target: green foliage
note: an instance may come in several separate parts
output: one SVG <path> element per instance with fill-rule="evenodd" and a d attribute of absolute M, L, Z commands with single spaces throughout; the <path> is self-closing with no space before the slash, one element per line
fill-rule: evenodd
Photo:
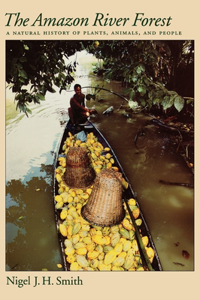
<path fill-rule="evenodd" d="M 187 74 L 187 68 L 193 65 L 193 58 L 194 54 L 192 41 L 139 41 L 124 40 L 98 41 L 64 41 L 48 40 L 44 41 L 36 40 L 8 40 L 6 43 L 6 82 L 11 85 L 12 90 L 15 94 L 16 106 L 27 115 L 31 112 L 28 106 L 31 102 L 38 104 L 44 100 L 47 92 L 55 93 L 55 86 L 59 88 L 60 93 L 67 88 L 74 80 L 73 75 L 76 69 L 77 61 L 69 62 L 68 57 L 79 51 L 84 49 L 93 54 L 98 58 L 100 63 L 95 68 L 100 70 L 104 75 L 105 80 L 109 80 L 113 79 L 122 81 L 125 88 L 123 92 L 130 99 L 130 107 L 136 108 L 136 103 L 142 107 L 149 110 L 156 106 L 157 107 L 166 110 L 174 106 L 179 113 L 184 108 L 184 100 L 176 89 L 181 72 Z"/>
<path fill-rule="evenodd" d="M 6 42 L 6 82 L 11 85 L 13 93 L 16 93 L 15 98 L 17 102 L 16 108 L 18 108 L 26 114 L 31 113 L 30 109 L 28 108 L 28 104 L 32 102 L 38 104 L 45 99 L 46 91 L 53 93 L 55 92 L 54 86 L 57 86 L 60 90 L 60 92 L 68 87 L 74 79 L 72 75 L 76 68 L 76 61 L 67 63 L 68 57 L 77 51 L 83 49 L 83 43 L 76 41 L 47 41 L 34 40 L 19 41 L 11 40 Z"/>
<path fill-rule="evenodd" d="M 104 73 L 105 79 L 110 79 L 121 80 L 126 86 L 123 92 L 129 99 L 131 101 L 137 101 L 139 105 L 149 110 L 155 106 L 164 110 L 166 110 L 174 106 L 179 113 L 184 108 L 184 100 L 182 96 L 180 96 L 176 90 L 177 74 L 177 70 L 183 69 L 185 71 L 185 66 L 193 63 L 193 43 L 190 41 L 100 41 L 99 45 L 97 49 L 90 47 L 88 50 L 96 55 L 95 56 L 104 60 Z M 130 107 L 134 104 L 131 102 Z M 174 91 L 169 90 L 174 89 Z"/>

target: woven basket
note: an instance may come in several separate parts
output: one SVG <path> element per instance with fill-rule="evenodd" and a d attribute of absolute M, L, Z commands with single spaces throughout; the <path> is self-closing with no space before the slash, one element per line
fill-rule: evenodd
<path fill-rule="evenodd" d="M 122 184 L 121 182 L 122 174 L 118 172 L 114 171 L 110 169 L 104 169 L 98 174 L 95 180 L 92 192 L 85 206 L 82 207 L 81 213 L 82 217 L 92 224 L 102 226 L 110 226 L 118 224 L 121 222 L 125 215 L 125 212 L 122 200 Z"/>
<path fill-rule="evenodd" d="M 71 147 L 68 152 L 66 158 L 66 171 L 64 174 L 64 182 L 71 188 L 84 188 L 88 187 L 92 185 L 96 176 L 96 174 L 93 168 L 92 168 L 90 159 L 89 159 L 87 150 L 85 148 L 77 147 Z"/>

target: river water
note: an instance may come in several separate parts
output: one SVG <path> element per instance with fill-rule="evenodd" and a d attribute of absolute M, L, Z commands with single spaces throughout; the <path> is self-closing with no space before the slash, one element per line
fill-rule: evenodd
<path fill-rule="evenodd" d="M 53 169 L 54 153 L 58 146 L 65 124 L 68 119 L 67 110 L 70 98 L 73 94 L 73 87 L 69 91 L 57 92 L 53 94 L 48 93 L 45 100 L 39 105 L 29 105 L 33 113 L 28 117 L 15 110 L 14 96 L 8 87 L 6 91 L 6 270 L 13 271 L 40 271 L 44 269 L 51 271 L 59 271 L 57 264 L 62 263 L 54 219 L 53 196 Z M 91 118 L 93 122 L 101 131 L 109 142 L 116 154 L 133 188 L 137 193 L 137 197 L 153 238 L 164 271 L 189 271 L 194 270 L 194 191 L 190 188 L 160 184 L 159 180 L 189 183 L 193 184 L 193 177 L 180 156 L 178 156 L 166 138 L 158 132 L 158 128 L 151 125 L 145 126 L 149 118 L 141 113 L 125 116 L 124 103 L 121 98 L 109 92 L 101 90 L 96 96 L 96 100 L 87 101 L 87 106 L 96 108 L 99 114 Z M 99 86 L 120 94 L 122 90 L 121 84 L 115 81 L 109 82 L 103 81 L 92 73 L 93 64 L 98 62 L 93 56 L 83 52 L 78 54 L 79 63 L 73 85 L 80 83 L 84 94 L 94 93 L 94 89 L 83 87 L 94 86 Z M 142 127 L 145 128 L 144 135 L 138 137 L 136 148 L 134 141 L 135 136 Z M 101 113 L 113 104 L 114 112 L 108 116 Z M 188 259 L 182 255 L 182 251 L 187 251 L 190 255 Z"/>

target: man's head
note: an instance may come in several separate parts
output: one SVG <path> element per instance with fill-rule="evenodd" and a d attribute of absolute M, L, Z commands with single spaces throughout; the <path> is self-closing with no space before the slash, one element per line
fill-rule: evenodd
<path fill-rule="evenodd" d="M 74 86 L 74 90 L 76 94 L 80 94 L 81 92 L 81 85 L 79 84 L 75 84 Z"/>

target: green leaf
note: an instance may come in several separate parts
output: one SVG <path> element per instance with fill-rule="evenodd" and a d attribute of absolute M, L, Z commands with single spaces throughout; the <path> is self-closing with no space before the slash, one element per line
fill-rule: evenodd
<path fill-rule="evenodd" d="M 131 100 L 133 99 L 135 95 L 135 91 L 132 89 L 129 94 L 130 101 Z"/>
<path fill-rule="evenodd" d="M 45 99 L 44 95 L 40 94 L 36 94 L 40 100 L 45 100 Z"/>
<path fill-rule="evenodd" d="M 140 99 L 140 102 L 143 107 L 147 106 L 146 105 L 146 101 L 144 99 Z"/>
<path fill-rule="evenodd" d="M 153 105 L 154 105 L 161 102 L 162 101 L 158 98 L 155 98 L 153 101 Z"/>
<path fill-rule="evenodd" d="M 164 97 L 161 104 L 163 105 L 164 110 L 168 109 L 169 108 L 173 105 L 173 97 L 171 97 L 167 95 L 167 96 Z"/>
<path fill-rule="evenodd" d="M 174 105 L 178 112 L 180 112 L 183 108 L 185 103 L 184 99 L 180 96 L 177 96 L 174 100 Z"/>
<path fill-rule="evenodd" d="M 146 93 L 146 87 L 144 85 L 140 85 L 137 90 L 138 90 L 138 91 L 143 97 Z"/>
<path fill-rule="evenodd" d="M 26 74 L 26 70 L 25 72 L 22 68 L 22 71 L 21 69 L 17 70 L 19 71 L 19 76 L 24 78 L 27 79 L 28 77 L 27 72 Z"/>
<path fill-rule="evenodd" d="M 27 57 L 23 56 L 19 58 L 19 61 L 22 62 L 27 62 Z"/>

